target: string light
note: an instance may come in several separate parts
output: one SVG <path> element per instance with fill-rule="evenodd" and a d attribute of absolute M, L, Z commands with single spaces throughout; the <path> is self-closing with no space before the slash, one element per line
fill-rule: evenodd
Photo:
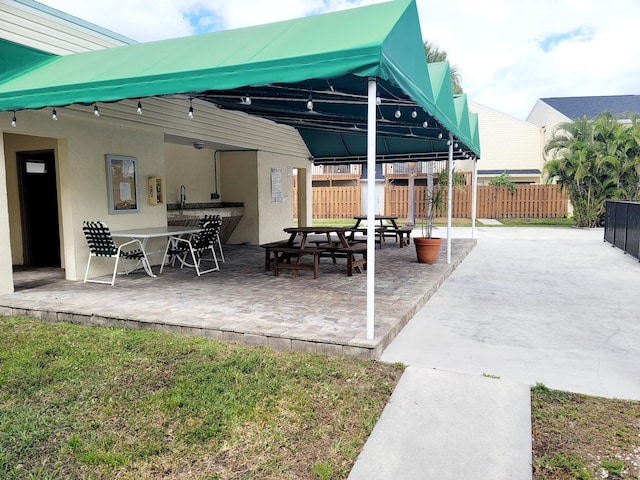
<path fill-rule="evenodd" d="M 417 119 L 418 114 L 415 107 L 414 107 L 411 113 L 411 117 L 415 119 L 416 117 Z"/>
<path fill-rule="evenodd" d="M 138 100 L 137 109 L 137 113 L 138 115 L 142 115 L 142 105 L 140 99 Z"/>
<path fill-rule="evenodd" d="M 12 127 L 16 127 L 17 125 L 16 111 L 14 109 L 11 124 Z"/>
<path fill-rule="evenodd" d="M 377 106 L 381 105 L 382 101 L 381 103 L 381 98 L 378 94 L 378 96 L 376 96 L 376 105 L 379 105 Z"/>
<path fill-rule="evenodd" d="M 55 108 L 53 108 L 52 111 L 52 120 L 56 121 L 58 120 L 57 116 L 57 112 Z"/>
<path fill-rule="evenodd" d="M 425 121 L 424 119 L 422 126 L 424 127 L 422 128 L 428 128 L 429 125 L 427 120 L 425 117 Z"/>
<path fill-rule="evenodd" d="M 395 118 L 400 118 L 402 114 L 400 109 L 398 106 L 394 113 Z"/>
<path fill-rule="evenodd" d="M 94 116 L 99 117 L 100 117 L 100 114 L 97 104 L 98 103 L 94 104 Z"/>
<path fill-rule="evenodd" d="M 189 97 L 190 107 L 189 105 L 188 116 L 189 119 L 193 119 L 194 115 L 194 110 L 192 104 L 192 97 Z"/>
<path fill-rule="evenodd" d="M 248 105 L 247 106 L 252 104 L 252 100 L 250 96 L 249 95 L 245 95 L 245 97 L 241 98 L 241 104 L 246 105 Z"/>
<path fill-rule="evenodd" d="M 309 111 L 313 111 L 314 107 L 314 106 L 311 94 L 309 97 L 306 103 L 306 106 Z"/>

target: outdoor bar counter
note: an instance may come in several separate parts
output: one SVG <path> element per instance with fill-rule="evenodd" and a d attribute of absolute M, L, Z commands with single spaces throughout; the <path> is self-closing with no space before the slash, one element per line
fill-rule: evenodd
<path fill-rule="evenodd" d="M 221 242 L 226 243 L 229 238 L 244 214 L 244 204 L 236 202 L 219 202 L 217 203 L 186 203 L 182 209 L 180 204 L 167 204 L 167 215 L 168 225 L 175 226 L 196 226 L 199 219 L 207 215 L 220 215 L 222 222 L 222 226 L 220 234 Z"/>

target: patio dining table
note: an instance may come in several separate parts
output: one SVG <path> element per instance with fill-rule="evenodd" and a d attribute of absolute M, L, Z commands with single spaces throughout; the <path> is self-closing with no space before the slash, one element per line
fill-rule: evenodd
<path fill-rule="evenodd" d="M 139 239 L 147 256 L 151 254 L 164 252 L 164 250 L 161 251 L 147 252 L 146 247 L 149 239 L 154 238 L 170 237 L 184 235 L 190 235 L 199 232 L 202 228 L 195 226 L 162 226 L 158 227 L 152 227 L 115 231 L 111 232 L 111 237 L 116 238 Z M 150 277 L 156 277 L 152 270 L 150 265 L 143 264 L 145 271 Z"/>

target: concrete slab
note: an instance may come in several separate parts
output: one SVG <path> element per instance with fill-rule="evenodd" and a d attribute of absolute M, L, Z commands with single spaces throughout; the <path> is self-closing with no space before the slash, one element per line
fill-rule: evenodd
<path fill-rule="evenodd" d="M 477 221 L 484 225 L 491 225 L 498 226 L 496 225 L 501 225 L 503 224 L 499 221 L 495 219 L 477 219 Z"/>
<path fill-rule="evenodd" d="M 408 367 L 398 385 L 349 476 L 349 480 L 423 479 L 454 480 L 465 479 L 522 480 L 531 477 L 530 392 L 528 386 L 498 379 L 452 373 L 417 367 Z"/>
<path fill-rule="evenodd" d="M 603 229 L 478 227 L 477 231 L 478 245 L 384 351 L 380 360 L 479 375 L 486 373 L 530 385 L 541 382 L 551 388 L 609 397 L 640 399 L 640 296 L 637 291 L 640 284 L 640 264 L 633 258 L 603 242 Z M 469 229 L 455 228 L 454 235 L 469 236 Z"/>

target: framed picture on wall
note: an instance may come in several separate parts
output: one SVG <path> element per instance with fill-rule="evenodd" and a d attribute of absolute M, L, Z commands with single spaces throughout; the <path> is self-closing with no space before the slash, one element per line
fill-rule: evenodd
<path fill-rule="evenodd" d="M 106 161 L 108 188 L 109 214 L 136 213 L 140 211 L 140 205 L 138 181 L 138 172 L 137 159 L 134 157 L 115 155 L 106 155 Z"/>

